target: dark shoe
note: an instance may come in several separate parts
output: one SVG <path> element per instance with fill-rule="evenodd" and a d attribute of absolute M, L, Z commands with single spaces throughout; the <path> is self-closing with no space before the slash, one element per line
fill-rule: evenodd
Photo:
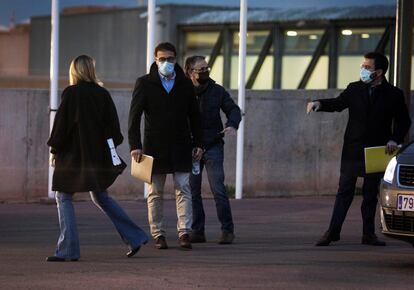
<path fill-rule="evenodd" d="M 202 234 L 192 233 L 190 237 L 191 243 L 204 243 L 206 242 L 206 238 L 204 234 Z"/>
<path fill-rule="evenodd" d="M 340 235 L 338 234 L 331 234 L 328 230 L 317 242 L 315 245 L 316 246 L 327 246 L 332 242 L 341 240 L 340 239 Z"/>
<path fill-rule="evenodd" d="M 126 253 L 126 254 L 128 258 L 133 256 L 139 251 L 141 246 L 147 244 L 148 240 L 145 240 L 141 245 L 136 248 L 133 249 Z"/>
<path fill-rule="evenodd" d="M 192 247 L 189 235 L 188 234 L 184 234 L 179 237 L 179 244 L 181 248 L 181 249 L 185 250 L 189 250 L 193 248 Z"/>
<path fill-rule="evenodd" d="M 232 244 L 235 238 L 235 237 L 234 233 L 228 232 L 223 232 L 220 238 L 218 243 L 221 244 Z"/>
<path fill-rule="evenodd" d="M 160 236 L 155 239 L 155 248 L 160 249 L 168 249 L 168 246 L 166 240 L 164 236 Z"/>
<path fill-rule="evenodd" d="M 50 256 L 46 258 L 46 261 L 51 262 L 59 262 L 74 261 L 78 261 L 78 259 L 67 259 L 55 256 Z"/>
<path fill-rule="evenodd" d="M 126 256 L 129 258 L 133 256 L 140 250 L 140 246 L 138 247 L 133 249 L 126 253 Z"/>
<path fill-rule="evenodd" d="M 376 235 L 375 234 L 371 234 L 367 235 L 365 233 L 362 237 L 362 239 L 361 243 L 366 245 L 379 246 L 386 246 L 386 243 L 378 239 Z"/>

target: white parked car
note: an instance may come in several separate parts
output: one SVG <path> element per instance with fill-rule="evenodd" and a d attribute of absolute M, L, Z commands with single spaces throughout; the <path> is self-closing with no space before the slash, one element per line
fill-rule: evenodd
<path fill-rule="evenodd" d="M 380 194 L 381 215 L 382 231 L 386 236 L 408 242 L 414 246 L 414 143 L 411 143 L 400 150 L 400 151 L 389 163 L 381 183 Z"/>

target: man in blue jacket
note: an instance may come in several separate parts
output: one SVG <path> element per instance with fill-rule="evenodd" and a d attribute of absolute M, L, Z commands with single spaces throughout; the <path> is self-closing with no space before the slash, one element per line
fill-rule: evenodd
<path fill-rule="evenodd" d="M 195 88 L 197 98 L 201 113 L 202 127 L 202 144 L 205 151 L 200 162 L 200 168 L 199 172 L 193 171 L 190 177 L 190 183 L 192 196 L 193 218 L 191 242 L 196 243 L 201 243 L 206 241 L 205 234 L 205 215 L 201 195 L 202 171 L 204 167 L 206 168 L 209 184 L 215 200 L 216 208 L 218 217 L 221 223 L 222 234 L 219 240 L 219 244 L 231 244 L 235 238 L 234 233 L 234 227 L 229 200 L 224 183 L 223 157 L 224 153 L 223 147 L 224 143 L 223 138 L 226 132 L 235 134 L 241 120 L 241 113 L 239 108 L 234 102 L 226 90 L 209 77 L 209 68 L 204 56 L 193 56 L 186 59 L 185 73 L 192 81 Z M 220 109 L 224 112 L 228 119 L 224 128 L 220 114 Z"/>

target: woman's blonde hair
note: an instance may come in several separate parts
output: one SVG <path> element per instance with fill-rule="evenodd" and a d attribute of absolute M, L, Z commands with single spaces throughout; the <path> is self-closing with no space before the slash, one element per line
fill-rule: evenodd
<path fill-rule="evenodd" d="M 80 55 L 72 60 L 69 71 L 70 84 L 73 85 L 77 84 L 81 81 L 92 82 L 102 86 L 104 84 L 96 77 L 95 65 L 95 61 L 92 57 L 85 55 Z"/>

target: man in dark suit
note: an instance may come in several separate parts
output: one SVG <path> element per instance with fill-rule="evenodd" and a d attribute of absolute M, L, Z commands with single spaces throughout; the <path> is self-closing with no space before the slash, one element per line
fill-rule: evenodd
<path fill-rule="evenodd" d="M 184 74 L 183 70 L 176 62 L 176 49 L 171 43 L 165 42 L 158 45 L 155 49 L 155 60 L 150 69 L 150 73 L 137 79 L 130 108 L 128 136 L 132 157 L 138 163 L 143 152 L 154 157 L 154 163 L 152 181 L 149 187 L 149 193 L 147 201 L 148 207 L 148 215 L 151 233 L 157 249 L 167 249 L 166 234 L 163 221 L 163 191 L 167 173 L 173 174 L 176 198 L 177 218 L 178 216 L 177 228 L 179 239 L 179 244 L 182 249 L 191 249 L 190 235 L 192 222 L 192 211 L 191 194 L 189 179 L 193 158 L 200 159 L 203 151 L 201 147 L 201 127 L 200 114 L 192 83 Z M 140 126 L 142 113 L 145 113 L 144 142 L 142 147 Z"/>
<path fill-rule="evenodd" d="M 318 246 L 328 246 L 331 242 L 340 240 L 340 231 L 354 196 L 357 177 L 365 177 L 362 190 L 363 198 L 361 209 L 363 224 L 362 244 L 378 246 L 385 246 L 385 242 L 379 240 L 375 234 L 375 216 L 379 186 L 382 174 L 365 174 L 364 148 L 369 147 L 386 145 L 386 152 L 391 153 L 397 149 L 397 144 L 402 143 L 411 123 L 402 90 L 388 83 L 385 77 L 388 67 L 388 60 L 383 54 L 376 52 L 371 52 L 364 55 L 364 60 L 361 66 L 360 81 L 350 83 L 344 91 L 336 98 L 318 100 L 308 103 L 307 108 L 308 113 L 312 111 L 339 112 L 348 109 L 349 118 L 345 133 L 342 153 L 339 186 L 329 228 L 316 244 Z"/>

